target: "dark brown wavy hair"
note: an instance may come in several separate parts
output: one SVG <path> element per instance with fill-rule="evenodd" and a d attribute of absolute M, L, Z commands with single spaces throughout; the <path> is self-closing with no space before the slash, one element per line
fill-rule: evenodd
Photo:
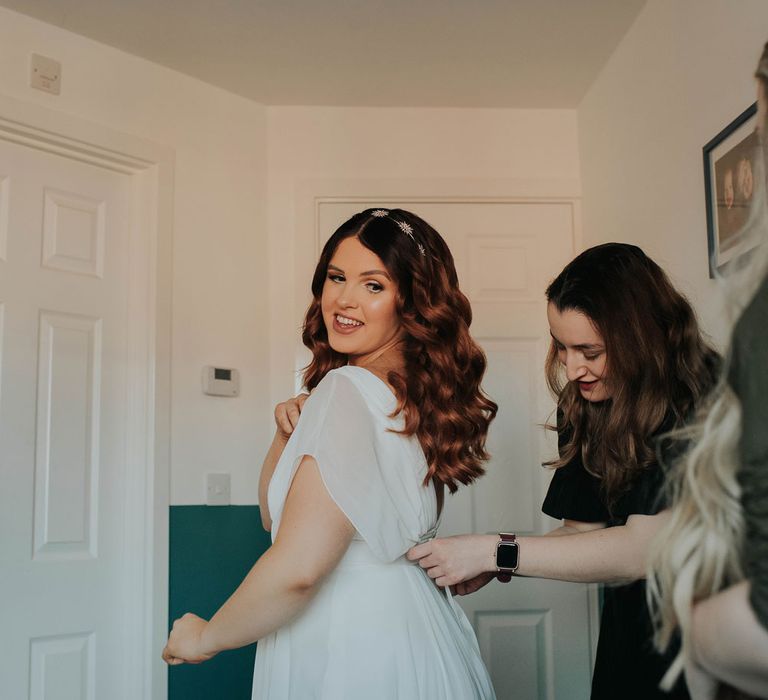
<path fill-rule="evenodd" d="M 314 357 L 303 374 L 306 387 L 311 391 L 330 370 L 346 364 L 348 357 L 331 349 L 321 309 L 321 298 L 329 264 L 339 244 L 352 236 L 379 257 L 397 286 L 396 307 L 403 331 L 404 373 L 390 372 L 388 379 L 399 401 L 394 416 L 402 411 L 404 419 L 403 435 L 416 435 L 425 453 L 428 469 L 425 485 L 433 478 L 455 492 L 460 484 L 469 484 L 484 473 L 482 463 L 488 459 L 485 444 L 488 428 L 497 411 L 497 405 L 484 394 L 480 385 L 486 366 L 486 356 L 468 333 L 472 317 L 469 301 L 460 290 L 452 254 L 441 236 L 421 218 L 402 209 L 382 210 L 369 209 L 355 215 L 339 227 L 324 246 L 312 280 L 313 299 L 306 314 L 302 338 Z M 403 230 L 398 221 L 410 227 L 410 234 Z"/>
<path fill-rule="evenodd" d="M 555 343 L 551 344 L 546 363 L 546 380 L 558 403 L 558 426 L 547 426 L 568 436 L 558 459 L 548 464 L 559 468 L 580 455 L 587 470 L 602 481 L 602 489 L 609 507 L 628 489 L 637 474 L 657 463 L 655 437 L 682 424 L 693 417 L 694 410 L 715 384 L 720 363 L 718 355 L 703 338 L 691 305 L 672 285 L 664 271 L 637 246 L 619 243 L 607 243 L 586 250 L 569 263 L 547 289 L 545 298 L 560 311 L 573 310 L 586 314 L 604 340 L 607 361 L 604 382 L 611 398 L 601 402 L 590 402 L 583 398 L 576 384 L 564 381 Z"/>

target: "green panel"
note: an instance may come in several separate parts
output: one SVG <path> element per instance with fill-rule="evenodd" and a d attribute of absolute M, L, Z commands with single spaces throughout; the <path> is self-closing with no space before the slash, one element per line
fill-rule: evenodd
<path fill-rule="evenodd" d="M 262 528 L 258 506 L 171 506 L 170 512 L 169 629 L 172 621 L 189 611 L 208 619 L 237 587 L 254 563 L 270 545 L 270 536 Z M 251 694 L 255 644 L 239 650 L 223 652 L 204 664 L 169 667 L 169 700 L 250 700 Z"/>

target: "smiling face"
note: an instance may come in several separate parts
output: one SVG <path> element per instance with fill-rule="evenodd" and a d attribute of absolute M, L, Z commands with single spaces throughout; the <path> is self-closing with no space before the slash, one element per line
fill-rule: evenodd
<path fill-rule="evenodd" d="M 343 240 L 337 247 L 330 260 L 322 292 L 321 303 L 322 316 L 327 330 L 329 343 L 336 352 L 347 355 L 351 365 L 365 365 L 397 342 L 401 333 L 401 325 L 396 310 L 397 288 L 379 257 L 363 245 L 354 236 Z"/>
<path fill-rule="evenodd" d="M 553 303 L 548 303 L 547 312 L 552 340 L 557 351 L 558 358 L 564 367 L 568 381 L 576 383 L 583 398 L 592 402 L 601 402 L 611 397 L 605 382 L 607 361 L 604 340 L 591 321 L 585 314 L 573 309 L 559 311 Z"/>

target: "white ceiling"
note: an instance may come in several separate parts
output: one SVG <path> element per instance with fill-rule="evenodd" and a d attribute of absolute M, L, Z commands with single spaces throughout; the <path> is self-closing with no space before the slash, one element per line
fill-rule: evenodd
<path fill-rule="evenodd" d="M 576 107 L 647 0 L 0 0 L 1 5 L 134 54 L 265 104 L 545 108 Z"/>

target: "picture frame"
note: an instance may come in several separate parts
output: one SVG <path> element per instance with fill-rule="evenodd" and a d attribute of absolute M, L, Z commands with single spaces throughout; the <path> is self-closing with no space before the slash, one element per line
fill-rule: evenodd
<path fill-rule="evenodd" d="M 744 234 L 751 212 L 757 174 L 762 171 L 759 164 L 760 155 L 758 138 L 755 132 L 757 104 L 753 103 L 705 145 L 703 151 L 709 267 L 709 278 L 724 274 L 726 268 L 738 265 L 737 261 L 756 244 Z"/>

